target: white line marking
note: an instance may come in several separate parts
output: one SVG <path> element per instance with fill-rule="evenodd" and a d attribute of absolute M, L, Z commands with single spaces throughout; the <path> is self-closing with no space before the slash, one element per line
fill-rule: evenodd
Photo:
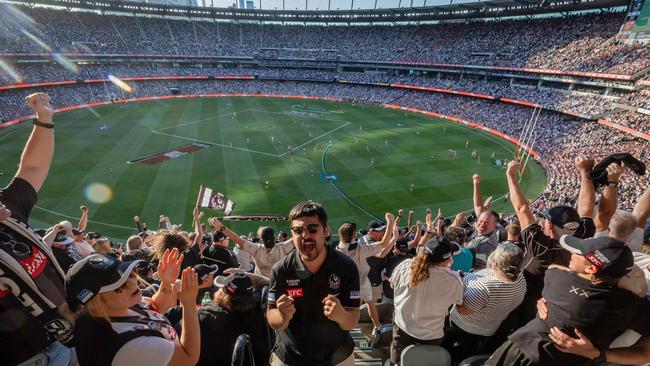
<path fill-rule="evenodd" d="M 233 114 L 231 113 L 220 113 L 222 114 L 217 114 L 204 118 L 180 124 L 178 124 L 173 126 L 156 129 L 154 130 L 157 131 L 161 131 L 170 129 L 175 128 L 180 126 L 184 126 L 198 123 L 213 119 L 216 119 L 222 116 L 228 116 Z M 240 112 L 241 113 L 245 112 L 250 110 L 246 109 Z"/>
<path fill-rule="evenodd" d="M 202 140 L 181 136 L 154 131 L 151 133 L 173 137 L 190 141 L 195 142 L 203 143 L 211 145 L 214 145 L 226 148 L 260 154 L 273 157 L 281 157 L 281 155 L 273 154 L 268 153 L 260 151 L 252 150 L 244 148 L 233 146 Z"/>
<path fill-rule="evenodd" d="M 68 215 L 58 212 L 46 209 L 35 204 L 34 208 L 36 208 L 46 212 L 66 218 L 76 220 L 80 220 L 80 218 Z M 88 220 L 88 222 L 106 226 L 118 228 L 131 230 L 132 231 L 136 231 L 135 227 L 128 227 L 119 225 L 111 224 L 99 221 L 92 220 Z"/>
<path fill-rule="evenodd" d="M 352 123 L 350 122 L 346 122 L 346 123 L 336 128 L 322 134 L 308 141 L 307 142 L 293 148 L 295 150 L 296 150 L 316 140 L 333 132 L 347 126 L 348 125 Z M 278 157 L 281 157 L 289 153 L 288 151 L 284 153 L 279 155 Z"/>

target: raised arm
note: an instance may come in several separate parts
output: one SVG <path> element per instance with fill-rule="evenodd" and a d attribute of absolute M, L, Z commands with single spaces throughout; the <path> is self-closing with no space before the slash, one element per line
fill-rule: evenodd
<path fill-rule="evenodd" d="M 624 171 L 625 167 L 613 162 L 606 168 L 608 176 L 607 181 L 616 184 L 611 188 L 608 184 L 603 190 L 594 221 L 597 231 L 607 231 L 612 217 L 615 214 L 617 206 L 617 186 L 621 175 Z"/>
<path fill-rule="evenodd" d="M 408 214 L 407 227 L 411 228 L 413 224 L 414 211 L 412 210 L 410 210 Z"/>
<path fill-rule="evenodd" d="M 20 164 L 16 176 L 25 180 L 38 192 L 42 186 L 48 174 L 54 151 L 54 128 L 53 119 L 54 109 L 50 103 L 51 99 L 46 93 L 36 93 L 27 97 L 26 101 L 36 114 L 36 121 L 22 154 Z"/>
<path fill-rule="evenodd" d="M 647 220 L 650 215 L 650 185 L 643 194 L 639 198 L 634 207 L 633 212 L 636 218 L 637 227 L 644 228 Z"/>
<path fill-rule="evenodd" d="M 508 164 L 506 173 L 509 190 L 510 199 L 521 226 L 523 230 L 529 225 L 535 223 L 535 219 L 531 211 L 527 200 L 520 188 L 516 175 L 519 169 L 520 164 L 514 161 L 510 161 Z"/>
<path fill-rule="evenodd" d="M 88 208 L 85 206 L 81 206 L 80 209 L 82 211 L 82 215 L 78 224 L 77 230 L 81 231 L 85 231 L 87 227 L 88 217 Z"/>
<path fill-rule="evenodd" d="M 421 238 L 422 234 L 422 222 L 418 220 L 416 224 L 416 230 L 414 238 L 408 244 L 408 249 L 410 249 L 418 244 Z"/>
<path fill-rule="evenodd" d="M 595 204 L 595 189 L 589 174 L 592 170 L 594 165 L 594 161 L 583 156 L 578 156 L 575 160 L 575 164 L 579 171 L 581 179 L 580 189 L 578 199 L 578 212 L 580 217 L 593 217 L 593 213 Z"/>
<path fill-rule="evenodd" d="M 382 247 L 382 251 L 375 255 L 376 257 L 381 258 L 385 257 L 392 249 L 391 241 L 394 245 L 394 242 L 390 239 L 394 236 L 394 231 L 398 230 L 397 223 L 395 216 L 391 213 L 386 213 L 385 218 L 387 223 L 384 234 L 380 242 Z"/>
<path fill-rule="evenodd" d="M 244 249 L 244 243 L 246 242 L 244 239 L 240 238 L 238 234 L 224 226 L 217 217 L 211 217 L 207 222 L 217 231 L 221 231 L 231 240 L 235 242 L 239 249 Z"/>
<path fill-rule="evenodd" d="M 480 175 L 474 174 L 472 178 L 473 182 L 473 199 L 474 211 L 477 217 L 483 212 L 483 197 L 480 188 Z"/>

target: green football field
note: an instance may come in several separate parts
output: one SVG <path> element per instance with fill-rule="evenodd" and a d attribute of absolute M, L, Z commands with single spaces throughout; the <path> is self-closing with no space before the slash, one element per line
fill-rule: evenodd
<path fill-rule="evenodd" d="M 130 103 L 64 112 L 56 115 L 56 150 L 53 165 L 30 220 L 32 227 L 44 227 L 64 219 L 76 222 L 80 215 L 79 205 L 88 205 L 90 212 L 89 230 L 122 240 L 134 232 L 132 218 L 137 214 L 152 228 L 157 227 L 158 216 L 164 214 L 189 229 L 192 210 L 201 184 L 225 194 L 237 204 L 233 215 L 269 214 L 286 215 L 294 204 L 305 199 L 319 200 L 330 214 L 330 225 L 336 229 L 344 220 L 352 220 L 362 227 L 375 215 L 382 217 L 383 212 L 400 208 L 416 210 L 418 218 L 423 218 L 425 208 L 442 209 L 446 217 L 472 208 L 472 173 L 481 173 L 483 196 L 502 197 L 507 191 L 504 169 L 492 163 L 494 159 L 513 159 L 514 145 L 486 133 L 451 122 L 413 113 L 345 103 L 268 98 L 234 97 L 165 100 Z M 0 184 L 7 184 L 14 173 L 31 126 L 25 123 L 17 127 L 0 131 L 1 173 Z M 543 168 L 531 159 L 521 183 L 528 197 L 534 198 L 542 192 L 546 180 Z M 230 222 L 230 226 L 242 233 L 254 230 L 259 222 Z M 493 206 L 496 210 L 511 212 L 510 204 L 499 198 Z M 156 163 L 146 158 L 165 153 L 173 158 Z M 321 173 L 336 175 L 336 182 L 322 179 Z M 448 149 L 457 149 L 458 159 L 448 158 Z M 481 159 L 471 158 L 472 149 L 477 149 Z M 273 223 L 279 229 L 287 229 L 287 223 Z M 222 215 L 209 209 L 208 215 Z M 290 144 L 294 153 L 287 152 Z"/>

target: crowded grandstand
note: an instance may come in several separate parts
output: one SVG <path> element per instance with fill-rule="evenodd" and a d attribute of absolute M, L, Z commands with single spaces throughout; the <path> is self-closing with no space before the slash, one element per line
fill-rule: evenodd
<path fill-rule="evenodd" d="M 649 365 L 650 359 L 650 187 L 645 168 L 650 159 L 650 41 L 644 1 L 493 1 L 399 7 L 340 10 L 283 10 L 228 8 L 115 1 L 0 1 L 0 185 L 0 335 L 4 365 L 559 365 Z M 377 182 L 353 189 L 350 178 Z"/>

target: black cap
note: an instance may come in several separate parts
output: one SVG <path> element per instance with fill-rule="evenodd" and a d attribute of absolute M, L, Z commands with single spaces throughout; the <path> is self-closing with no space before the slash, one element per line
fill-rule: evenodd
<path fill-rule="evenodd" d="M 72 231 L 73 235 L 80 235 L 84 232 L 80 230 L 79 230 L 76 228 L 72 228 Z"/>
<path fill-rule="evenodd" d="M 131 272 L 137 267 L 141 260 L 126 262 L 122 262 L 111 257 L 101 254 L 93 254 L 75 263 L 69 270 L 66 275 L 65 282 L 66 291 L 67 295 L 66 300 L 71 310 L 75 311 L 79 305 L 85 304 L 91 299 L 98 294 L 116 290 L 126 282 Z"/>
<path fill-rule="evenodd" d="M 87 235 L 89 239 L 98 239 L 102 237 L 102 235 L 100 233 L 96 232 L 88 232 Z"/>
<path fill-rule="evenodd" d="M 445 260 L 451 257 L 459 252 L 462 248 L 456 243 L 450 241 L 444 237 L 434 237 L 427 242 L 424 247 L 424 251 L 429 254 L 434 262 L 440 262 Z"/>
<path fill-rule="evenodd" d="M 622 277 L 631 271 L 634 265 L 634 258 L 631 249 L 623 242 L 607 236 L 594 238 L 582 239 L 568 235 L 563 235 L 560 239 L 560 243 L 563 248 L 575 254 L 581 255 L 591 263 L 598 268 L 598 274 L 603 274 L 611 277 L 618 278 Z"/>
<path fill-rule="evenodd" d="M 215 243 L 223 240 L 227 238 L 227 236 L 221 231 L 217 231 L 213 233 L 213 242 L 215 242 Z"/>
<path fill-rule="evenodd" d="M 379 231 L 384 231 L 386 227 L 386 224 L 378 220 L 372 220 L 374 221 L 370 221 L 368 225 L 368 231 L 376 231 L 381 232 Z"/>
<path fill-rule="evenodd" d="M 197 274 L 199 283 L 201 283 L 205 281 L 210 275 L 214 274 L 218 271 L 219 267 L 215 264 L 211 265 L 202 264 L 198 264 L 193 267 L 194 270 Z"/>
<path fill-rule="evenodd" d="M 396 240 L 395 247 L 399 250 L 404 251 L 408 250 L 408 240 L 405 238 L 400 238 Z"/>
<path fill-rule="evenodd" d="M 220 288 L 222 288 L 230 294 L 239 295 L 252 295 L 254 290 L 253 284 L 251 279 L 245 274 L 240 272 L 236 272 L 228 276 L 220 276 L 216 277 L 214 281 L 214 285 Z"/>
<path fill-rule="evenodd" d="M 273 247 L 275 243 L 275 233 L 273 228 L 269 227 L 262 227 L 261 230 L 260 234 L 260 238 L 263 244 L 267 247 Z"/>
<path fill-rule="evenodd" d="M 576 231 L 580 225 L 580 217 L 577 211 L 573 207 L 564 205 L 560 205 L 554 207 L 549 210 L 545 210 L 541 212 L 544 217 L 553 223 L 553 225 L 562 229 Z"/>

